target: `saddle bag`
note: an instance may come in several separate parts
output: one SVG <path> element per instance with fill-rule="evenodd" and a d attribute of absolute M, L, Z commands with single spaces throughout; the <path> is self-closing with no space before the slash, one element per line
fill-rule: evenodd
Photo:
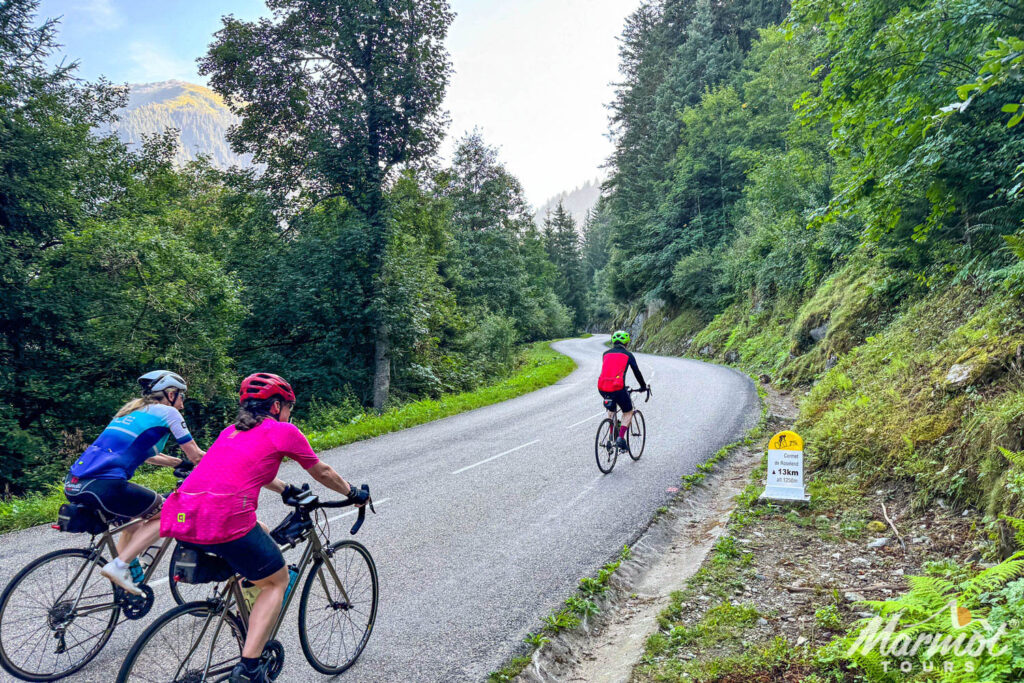
<path fill-rule="evenodd" d="M 234 572 L 226 561 L 217 555 L 178 543 L 172 555 L 172 560 L 175 570 L 175 574 L 171 579 L 182 583 L 191 584 L 213 583 L 224 581 L 233 576 Z"/>
<path fill-rule="evenodd" d="M 71 533 L 88 533 L 92 535 L 98 535 L 107 530 L 108 525 L 99 515 L 96 510 L 88 506 L 71 503 L 65 503 L 59 508 L 57 524 L 60 531 Z"/>

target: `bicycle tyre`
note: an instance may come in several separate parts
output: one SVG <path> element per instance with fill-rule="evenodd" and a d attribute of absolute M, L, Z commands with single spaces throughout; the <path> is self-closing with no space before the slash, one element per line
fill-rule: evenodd
<path fill-rule="evenodd" d="M 629 446 L 629 453 L 631 458 L 635 461 L 639 460 L 644 450 L 646 437 L 646 432 L 644 416 L 638 408 L 634 413 L 628 433 L 627 441 Z M 638 442 L 639 448 L 635 447 Z"/>
<path fill-rule="evenodd" d="M 595 458 L 599 469 L 602 473 L 607 474 L 613 470 L 617 459 L 618 449 L 614 442 L 613 428 L 615 423 L 609 418 L 605 418 L 599 425 L 595 438 Z M 607 441 L 602 442 L 602 436 L 607 436 Z"/>
<path fill-rule="evenodd" d="M 342 540 L 334 543 L 328 547 L 329 556 L 333 559 L 338 557 L 340 552 L 348 550 L 356 552 L 351 560 L 346 560 L 350 568 L 353 561 L 363 560 L 366 564 L 369 578 L 370 604 L 368 608 L 367 621 L 362 634 L 350 656 L 345 648 L 346 660 L 339 663 L 324 663 L 314 652 L 313 643 L 310 638 L 308 621 L 310 596 L 315 585 L 319 583 L 318 575 L 323 564 L 323 559 L 317 558 L 312 564 L 310 572 L 305 582 L 300 600 L 298 627 L 300 642 L 304 655 L 311 666 L 321 674 L 336 675 L 345 671 L 355 663 L 365 647 L 371 634 L 375 620 L 378 600 L 378 578 L 375 564 L 368 550 L 358 542 L 351 540 Z M 357 589 L 357 583 L 352 583 L 345 587 L 351 601 Z M 330 634 L 344 633 L 344 629 L 331 628 Z M 336 614 L 341 608 L 335 603 L 333 606 Z M 325 576 L 328 580 L 332 577 L 325 572 Z M 339 563 L 335 562 L 336 571 L 341 572 L 337 567 Z"/>
<path fill-rule="evenodd" d="M 85 652 L 84 656 L 58 671 L 28 671 L 12 661 L 5 635 L 6 630 L 4 622 L 9 610 L 12 606 L 11 601 L 23 581 L 37 570 L 64 557 L 69 558 L 80 558 L 83 567 L 93 553 L 85 549 L 62 549 L 44 555 L 34 560 L 21 570 L 11 581 L 0 596 L 0 666 L 11 675 L 26 681 L 52 681 L 66 677 L 80 670 L 96 657 L 108 641 L 116 627 L 121 610 L 114 602 L 114 591 L 113 584 L 99 574 L 98 569 L 107 561 L 99 555 L 95 561 L 97 566 L 90 580 L 98 579 L 97 583 L 106 591 L 109 587 L 110 617 L 103 631 L 88 639 L 97 639 L 91 650 Z M 55 618 L 53 610 L 58 608 L 59 603 L 47 608 L 47 614 L 42 617 L 48 621 L 51 630 L 43 636 L 50 639 L 54 631 L 51 620 Z M 29 589 L 35 596 L 40 594 L 38 590 Z M 53 585 L 53 581 L 43 583 Z"/>
<path fill-rule="evenodd" d="M 135 669 L 145 669 L 146 660 L 139 661 L 148 646 L 152 643 L 162 663 L 154 665 L 166 671 L 171 668 L 180 669 L 183 663 L 167 664 L 168 657 L 173 654 L 166 635 L 158 642 L 161 631 L 177 622 L 194 633 L 197 626 L 203 627 L 209 619 L 220 617 L 226 605 L 203 601 L 179 605 L 166 612 L 146 628 L 133 644 L 118 673 L 116 683 L 127 683 L 145 675 L 141 680 L 152 681 L 152 675 Z M 216 671 L 204 673 L 200 670 L 187 670 L 182 677 L 176 669 L 170 676 L 175 680 L 226 680 L 231 670 L 240 660 L 245 638 L 245 628 L 237 615 L 229 611 L 225 620 L 237 646 L 237 654 L 223 662 L 218 661 Z M 199 646 L 192 652 L 205 667 L 205 660 L 214 644 L 209 647 Z M 195 641 L 194 636 L 185 644 L 190 647 Z M 208 629 L 216 629 L 216 624 L 210 623 Z M 222 638 L 223 628 L 217 637 Z M 209 631 L 201 631 L 204 636 Z"/>

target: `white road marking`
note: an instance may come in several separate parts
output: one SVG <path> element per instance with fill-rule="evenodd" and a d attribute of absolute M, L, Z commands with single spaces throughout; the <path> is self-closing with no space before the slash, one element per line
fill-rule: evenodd
<path fill-rule="evenodd" d="M 358 513 L 358 508 L 327 519 L 328 522 L 332 522 L 344 517 Z M 168 577 L 166 577 L 146 584 L 154 588 L 155 588 L 164 584 L 168 583 Z M 380 505 L 388 501 L 390 498 L 384 498 L 379 500 L 374 500 L 374 506 Z"/>
<path fill-rule="evenodd" d="M 327 519 L 328 522 L 332 522 L 337 520 L 357 513 L 359 509 L 354 509 Z M 391 499 L 388 498 L 384 498 L 382 499 L 373 501 L 375 506 L 380 505 Z"/>
<path fill-rule="evenodd" d="M 571 429 L 575 427 L 590 421 L 597 417 L 607 414 L 603 411 L 566 427 L 566 429 Z"/>
<path fill-rule="evenodd" d="M 486 463 L 503 456 L 535 444 L 539 442 L 539 438 L 535 440 L 521 445 L 478 462 L 455 471 L 451 474 L 458 474 Z"/>

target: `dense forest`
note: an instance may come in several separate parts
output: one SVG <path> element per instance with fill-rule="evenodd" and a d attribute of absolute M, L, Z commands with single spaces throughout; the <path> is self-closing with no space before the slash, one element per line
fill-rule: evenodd
<path fill-rule="evenodd" d="M 907 3 L 798 0 L 791 5 L 755 1 L 661 0 L 644 3 L 628 20 L 621 42 L 621 83 L 611 107 L 615 150 L 604 195 L 585 228 L 583 259 L 591 320 L 630 327 L 647 350 L 691 354 L 736 364 L 778 386 L 814 387 L 803 405 L 800 427 L 810 439 L 818 465 L 913 481 L 921 501 L 940 494 L 993 512 L 1024 509 L 1020 452 L 1024 452 L 1023 346 L 1024 200 L 1024 83 L 1022 79 L 1024 4 L 1002 0 L 923 0 Z"/>
<path fill-rule="evenodd" d="M 451 69 L 443 41 L 453 16 L 443 0 L 393 0 L 375 3 L 273 2 L 274 18 L 248 23 L 226 18 L 201 65 L 214 89 L 235 107 L 241 121 L 229 137 L 237 154 L 251 154 L 266 170 L 218 170 L 204 160 L 176 167 L 174 132 L 131 150 L 105 131 L 127 94 L 107 82 L 87 83 L 76 77 L 74 63 L 53 67 L 57 23 L 38 16 L 36 0 L 13 0 L 0 4 L 0 477 L 5 492 L 32 490 L 60 480 L 68 463 L 132 393 L 135 377 L 154 368 L 173 367 L 189 381 L 188 420 L 204 440 L 224 426 L 240 376 L 258 370 L 280 373 L 298 389 L 300 418 L 321 407 L 341 404 L 381 408 L 414 398 L 473 388 L 512 371 L 521 342 L 567 336 L 585 322 L 582 256 L 573 219 L 556 210 L 542 229 L 536 228 L 520 184 L 478 133 L 460 140 L 449 168 L 440 168 L 434 156 L 447 122 L 441 104 Z M 378 47 L 369 56 L 359 47 L 370 42 Z M 310 51 L 326 59 L 296 59 Z"/>
<path fill-rule="evenodd" d="M 607 243 L 607 261 L 591 264 L 617 303 L 661 301 L 694 309 L 707 321 L 739 298 L 753 296 L 769 308 L 777 301 L 798 298 L 856 254 L 865 254 L 906 277 L 892 283 L 893 295 L 935 282 L 937 278 L 1002 280 L 1017 262 L 1004 238 L 1019 232 L 1022 214 L 1018 189 L 1022 140 L 1003 108 L 1020 101 L 1019 50 L 1006 40 L 1024 18 L 1024 8 L 1001 2 L 842 3 L 797 2 L 787 16 L 783 3 L 666 0 L 647 3 L 629 18 L 621 50 L 623 81 L 613 106 L 616 141 L 612 179 L 589 238 Z"/>

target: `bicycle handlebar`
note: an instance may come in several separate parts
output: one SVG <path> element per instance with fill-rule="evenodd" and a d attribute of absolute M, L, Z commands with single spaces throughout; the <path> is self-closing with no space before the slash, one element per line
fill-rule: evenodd
<path fill-rule="evenodd" d="M 185 479 L 191 472 L 196 465 L 187 459 L 181 459 L 181 463 L 173 469 L 173 475 L 180 480 Z"/>
<path fill-rule="evenodd" d="M 649 384 L 644 390 L 629 388 L 627 390 L 629 394 L 646 392 L 645 403 L 650 401 L 651 395 L 651 388 Z"/>
<path fill-rule="evenodd" d="M 291 497 L 283 502 L 287 505 L 300 509 L 308 513 L 321 508 L 341 508 L 355 505 L 355 501 L 349 500 L 327 501 L 321 502 L 318 496 L 311 492 L 308 484 L 303 484 L 300 495 Z M 365 520 L 367 506 L 375 514 L 372 498 L 368 497 L 366 503 L 359 508 L 357 520 L 350 531 L 353 535 L 358 532 Z M 360 489 L 369 492 L 368 484 L 363 484 Z"/>

